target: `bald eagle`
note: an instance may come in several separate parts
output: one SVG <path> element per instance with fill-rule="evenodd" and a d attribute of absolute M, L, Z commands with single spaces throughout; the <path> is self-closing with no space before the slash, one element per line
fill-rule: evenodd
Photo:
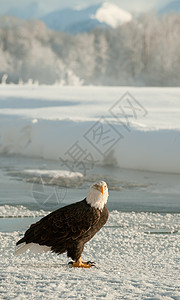
<path fill-rule="evenodd" d="M 51 251 L 60 254 L 67 252 L 67 256 L 72 258 L 73 262 L 69 263 L 74 267 L 79 267 L 90 268 L 95 264 L 90 262 L 82 262 L 81 255 L 84 248 L 84 244 L 90 240 L 103 226 L 106 222 L 108 218 L 108 211 L 106 207 L 106 203 L 108 198 L 108 189 L 107 184 L 103 181 L 93 184 L 89 189 L 87 197 L 83 200 L 63 207 L 49 214 L 34 224 L 31 225 L 29 229 L 25 232 L 24 237 L 22 238 L 16 243 L 17 247 L 15 253 L 17 255 L 24 253 L 28 249 L 35 253 Z"/>

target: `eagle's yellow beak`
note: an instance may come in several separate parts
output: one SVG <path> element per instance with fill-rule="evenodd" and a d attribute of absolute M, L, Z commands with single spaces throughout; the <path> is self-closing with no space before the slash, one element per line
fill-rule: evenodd
<path fill-rule="evenodd" d="M 104 192 L 104 186 L 102 186 L 101 188 L 102 196 Z"/>

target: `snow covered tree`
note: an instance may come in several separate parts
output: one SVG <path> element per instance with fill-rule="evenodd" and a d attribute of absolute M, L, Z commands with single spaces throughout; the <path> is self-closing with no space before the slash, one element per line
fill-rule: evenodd
<path fill-rule="evenodd" d="M 93 32 L 74 35 L 53 31 L 47 28 L 43 22 L 36 20 L 23 21 L 12 17 L 5 16 L 0 18 L 0 81 L 5 74 L 9 75 L 5 81 L 17 83 L 21 80 L 26 83 L 30 78 L 34 81 L 41 83 L 51 84 L 55 83 L 64 84 L 82 84 L 109 85 L 148 85 L 161 86 L 180 85 L 180 15 L 175 13 L 158 17 L 155 12 L 149 12 L 133 18 L 130 22 L 124 24 L 115 29 L 110 28 L 94 29 Z"/>

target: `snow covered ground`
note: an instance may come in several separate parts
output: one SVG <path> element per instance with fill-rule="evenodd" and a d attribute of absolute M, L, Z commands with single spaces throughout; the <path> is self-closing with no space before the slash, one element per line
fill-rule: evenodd
<path fill-rule="evenodd" d="M 23 255 L 17 257 L 13 255 L 15 243 L 22 235 L 23 232 L 18 231 L 4 232 L 0 234 L 1 249 L 0 252 L 0 271 L 1 275 L 0 294 L 1 299 L 94 299 L 161 299 L 165 300 L 176 299 L 180 299 L 180 267 L 179 263 L 180 259 L 180 215 L 176 214 L 172 215 L 168 214 L 163 215 L 155 213 L 122 213 L 117 211 L 113 211 L 106 226 L 87 244 L 83 253 L 83 258 L 90 260 L 95 261 L 97 268 L 91 269 L 73 269 L 67 266 L 69 259 L 64 255 L 59 256 L 49 253 L 35 255 L 29 252 Z M 34 212 L 34 215 L 39 215 L 39 212 Z M 26 219 L 21 219 L 22 223 Z"/>

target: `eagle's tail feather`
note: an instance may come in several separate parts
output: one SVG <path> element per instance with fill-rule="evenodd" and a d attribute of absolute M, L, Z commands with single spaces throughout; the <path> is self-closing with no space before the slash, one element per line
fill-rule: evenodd
<path fill-rule="evenodd" d="M 49 247 L 45 245 L 40 245 L 35 243 L 31 243 L 25 244 L 27 243 L 23 243 L 17 246 L 14 254 L 17 255 L 23 254 L 25 252 L 29 249 L 30 250 L 34 253 L 37 254 L 37 253 L 46 252 L 52 249 L 50 248 L 52 247 Z"/>
<path fill-rule="evenodd" d="M 17 246 L 16 245 L 15 253 L 13 254 L 17 255 L 24 254 L 22 253 L 26 252 L 29 248 L 30 250 L 31 244 L 22 243 L 20 244 Z"/>

